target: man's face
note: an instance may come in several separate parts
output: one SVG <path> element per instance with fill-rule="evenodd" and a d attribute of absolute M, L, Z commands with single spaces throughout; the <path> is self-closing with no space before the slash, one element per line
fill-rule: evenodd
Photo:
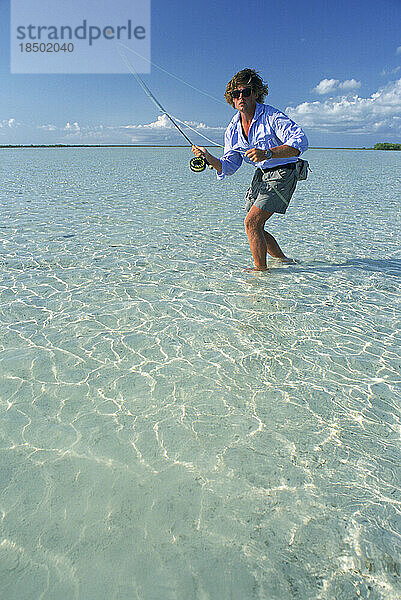
<path fill-rule="evenodd" d="M 234 104 L 234 107 L 241 112 L 251 112 L 255 109 L 256 105 L 256 95 L 252 89 L 249 85 L 238 85 L 236 89 L 231 92 Z M 238 98 L 235 97 L 238 92 L 242 92 Z"/>

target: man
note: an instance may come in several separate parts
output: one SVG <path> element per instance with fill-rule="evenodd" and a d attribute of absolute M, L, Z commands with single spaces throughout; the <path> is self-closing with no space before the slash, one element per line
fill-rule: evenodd
<path fill-rule="evenodd" d="M 308 142 L 305 134 L 299 126 L 283 113 L 269 105 L 263 104 L 263 100 L 268 93 L 268 88 L 254 69 L 244 69 L 237 73 L 227 85 L 225 95 L 226 101 L 238 111 L 226 129 L 225 138 L 224 155 L 219 159 L 210 154 L 205 147 L 193 146 L 192 150 L 196 156 L 203 156 L 216 170 L 218 180 L 234 173 L 241 165 L 244 160 L 258 166 L 246 196 L 247 215 L 245 221 L 245 226 L 255 267 L 254 270 L 261 271 L 266 270 L 266 255 L 291 262 L 282 251 L 275 238 L 264 229 L 265 222 L 275 213 L 285 213 L 297 183 L 297 172 L 296 163 L 299 155 L 308 148 Z"/>

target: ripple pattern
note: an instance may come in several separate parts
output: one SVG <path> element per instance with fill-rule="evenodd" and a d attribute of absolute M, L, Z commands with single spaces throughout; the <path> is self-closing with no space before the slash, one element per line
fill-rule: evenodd
<path fill-rule="evenodd" d="M 243 227 L 243 197 L 251 173 L 245 169 L 227 182 L 216 184 L 211 173 L 196 175 L 187 170 L 187 149 L 114 149 L 2 150 L 0 242 L 0 596 L 12 600 L 262 600 L 396 600 L 401 597 L 401 476 L 400 472 L 401 258 L 396 232 L 400 230 L 399 187 L 378 186 L 377 167 L 385 178 L 401 172 L 397 152 L 308 151 L 313 173 L 309 180 L 300 184 L 288 213 L 268 225 L 298 264 L 283 266 L 272 260 L 266 273 L 244 273 L 251 260 Z"/>

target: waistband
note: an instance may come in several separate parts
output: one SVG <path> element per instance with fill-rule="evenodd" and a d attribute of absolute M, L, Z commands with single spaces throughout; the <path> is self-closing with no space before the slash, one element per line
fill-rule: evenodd
<path fill-rule="evenodd" d="M 264 173 L 268 172 L 272 172 L 283 168 L 292 170 L 296 168 L 296 163 L 294 162 L 290 163 L 286 163 L 288 164 L 279 165 L 271 168 L 265 168 L 261 169 Z"/>

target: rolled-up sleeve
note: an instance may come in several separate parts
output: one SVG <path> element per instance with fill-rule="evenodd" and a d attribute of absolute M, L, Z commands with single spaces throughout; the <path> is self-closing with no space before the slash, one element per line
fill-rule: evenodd
<path fill-rule="evenodd" d="M 281 112 L 277 111 L 275 115 L 274 121 L 275 135 L 281 140 L 282 144 L 290 146 L 296 149 L 301 153 L 305 152 L 308 148 L 308 139 L 302 128 L 289 118 L 288 116 Z"/>
<path fill-rule="evenodd" d="M 222 166 L 222 170 L 220 174 L 216 171 L 217 175 L 217 179 L 222 180 L 226 176 L 231 175 L 237 171 L 241 165 L 243 161 L 241 154 L 232 150 L 228 150 L 230 151 L 224 153 L 220 160 Z"/>
<path fill-rule="evenodd" d="M 233 149 L 232 144 L 232 131 L 231 127 L 228 127 L 225 133 L 224 153 L 220 160 L 222 166 L 222 170 L 220 174 L 216 172 L 218 180 L 222 180 L 226 176 L 231 175 L 237 171 L 241 165 L 243 161 L 241 154 Z"/>

